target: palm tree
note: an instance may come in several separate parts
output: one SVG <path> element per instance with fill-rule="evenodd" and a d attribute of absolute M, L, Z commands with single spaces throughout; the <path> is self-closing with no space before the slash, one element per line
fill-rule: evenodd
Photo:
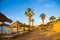
<path fill-rule="evenodd" d="M 31 19 L 32 25 L 33 28 L 34 19 Z"/>
<path fill-rule="evenodd" d="M 53 24 L 56 22 L 54 20 L 57 18 L 54 16 L 52 16 L 49 18 L 50 22 L 50 28 L 52 31 Z"/>
<path fill-rule="evenodd" d="M 42 24 L 44 25 L 44 20 L 46 15 L 45 15 L 43 12 L 40 16 L 42 20 Z"/>
<path fill-rule="evenodd" d="M 60 16 L 56 21 L 60 22 Z"/>
<path fill-rule="evenodd" d="M 54 16 L 52 16 L 48 19 L 52 22 L 57 18 Z"/>
<path fill-rule="evenodd" d="M 27 8 L 27 11 L 26 9 L 25 14 L 28 18 L 28 23 L 30 26 L 31 18 L 34 14 L 34 12 L 31 8 Z"/>

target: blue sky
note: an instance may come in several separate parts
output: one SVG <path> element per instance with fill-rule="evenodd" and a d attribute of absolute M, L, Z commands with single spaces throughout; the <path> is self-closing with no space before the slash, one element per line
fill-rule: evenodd
<path fill-rule="evenodd" d="M 27 8 L 32 8 L 33 9 L 35 14 L 32 18 L 35 20 L 34 25 L 38 25 L 41 24 L 41 18 L 38 16 L 42 13 L 45 13 L 46 15 L 45 22 L 46 24 L 49 20 L 49 17 L 53 15 L 54 16 L 57 18 L 60 17 L 60 0 L 0 0 L 0 12 L 1 12 L 7 16 L 9 18 L 13 20 L 14 23 L 16 20 L 19 20 L 20 22 L 28 24 L 28 20 L 26 16 L 24 15 L 24 11 L 25 12 Z"/>

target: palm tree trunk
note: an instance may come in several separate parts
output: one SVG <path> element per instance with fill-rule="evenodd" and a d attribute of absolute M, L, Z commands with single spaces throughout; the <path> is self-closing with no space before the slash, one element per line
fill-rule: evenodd
<path fill-rule="evenodd" d="M 3 35 L 3 25 L 2 27 L 2 30 L 1 31 Z"/>
<path fill-rule="evenodd" d="M 28 25 L 30 25 L 31 19 L 31 17 L 28 17 Z"/>
<path fill-rule="evenodd" d="M 17 26 L 17 34 L 18 32 L 18 24 Z"/>
<path fill-rule="evenodd" d="M 44 26 L 44 19 L 42 19 L 42 23 Z"/>
<path fill-rule="evenodd" d="M 33 26 L 33 21 L 32 23 L 32 28 Z"/>

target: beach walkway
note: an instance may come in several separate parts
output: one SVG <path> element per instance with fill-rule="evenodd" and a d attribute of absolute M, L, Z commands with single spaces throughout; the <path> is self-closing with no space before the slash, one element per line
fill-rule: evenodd
<path fill-rule="evenodd" d="M 60 33 L 52 32 L 51 31 L 43 32 L 38 29 L 37 30 L 24 34 L 17 38 L 11 39 L 14 40 L 52 40 L 53 37 L 60 36 Z"/>

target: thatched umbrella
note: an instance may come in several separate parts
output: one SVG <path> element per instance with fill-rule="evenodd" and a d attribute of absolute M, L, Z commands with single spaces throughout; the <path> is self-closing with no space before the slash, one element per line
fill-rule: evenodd
<path fill-rule="evenodd" d="M 8 25 L 3 22 L 7 22 L 11 23 L 12 21 L 12 20 L 8 18 L 3 14 L 0 12 L 0 27 L 5 26 L 6 26 Z M 2 24 L 1 25 L 1 23 L 2 23 Z"/>
<path fill-rule="evenodd" d="M 22 23 L 17 20 L 17 21 L 10 25 L 10 27 L 11 29 L 16 28 L 17 28 L 17 34 L 19 29 L 19 28 L 24 26 Z"/>

